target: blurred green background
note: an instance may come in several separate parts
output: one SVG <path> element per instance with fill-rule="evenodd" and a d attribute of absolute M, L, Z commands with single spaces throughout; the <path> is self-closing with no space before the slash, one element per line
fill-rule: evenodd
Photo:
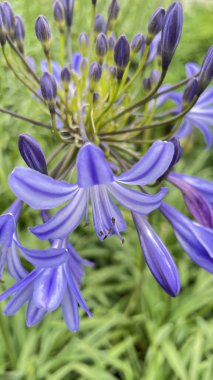
<path fill-rule="evenodd" d="M 123 247 L 115 236 L 102 243 L 95 237 L 91 227 L 78 229 L 73 235 L 72 243 L 81 255 L 96 262 L 96 268 L 87 270 L 83 285 L 83 294 L 94 316 L 92 320 L 82 314 L 80 332 L 71 334 L 66 328 L 59 310 L 47 316 L 42 323 L 31 329 L 26 328 L 24 319 L 25 313 L 24 308 L 14 316 L 9 318 L 0 314 L 0 379 L 5 380 L 118 380 L 211 380 L 213 372 L 213 280 L 212 276 L 192 263 L 176 243 L 172 230 L 158 213 L 154 213 L 152 221 L 155 228 L 174 256 L 180 271 L 182 290 L 177 299 L 170 299 L 158 286 L 145 265 L 135 231 L 130 221 L 128 230 L 125 235 L 125 243 Z M 167 79 L 170 83 L 184 78 L 184 64 L 189 61 L 201 62 L 213 39 L 213 1 L 196 2 L 185 0 L 185 19 L 182 39 L 172 63 Z M 48 132 L 5 115 L 0 114 L 0 176 L 1 212 L 9 205 L 13 198 L 7 184 L 7 176 L 14 166 L 23 164 L 17 149 L 18 134 L 25 131 L 38 139 L 47 153 L 51 144 L 48 137 Z M 1 54 L 0 77 L 0 105 L 35 119 L 48 121 L 47 117 L 43 115 L 41 106 L 15 80 L 6 67 Z M 27 41 L 26 46 L 27 54 L 32 55 L 38 64 L 43 55 L 34 34 L 34 21 L 38 14 L 45 14 L 50 21 L 55 39 L 54 58 L 58 58 L 58 35 L 52 19 L 52 0 L 13 0 L 11 3 L 16 13 L 23 16 L 26 26 Z M 157 5 L 168 6 L 172 1 L 121 0 L 121 11 L 117 28 L 119 33 L 126 33 L 130 39 L 138 31 L 146 32 L 147 21 Z M 206 152 L 199 132 L 195 132 L 191 145 L 191 150 L 179 166 L 179 170 L 213 180 L 212 167 L 212 151 Z M 77 49 L 77 37 L 80 31 L 89 30 L 90 0 L 76 0 L 74 23 L 74 45 Z M 35 212 L 25 212 L 21 220 L 22 240 L 28 245 L 39 242 L 25 231 L 27 226 L 35 224 Z M 98 0 L 98 9 L 105 14 L 107 2 Z M 174 191 L 167 197 L 170 202 L 177 202 L 178 192 Z M 2 290 L 13 282 L 5 276 Z M 180 210 L 184 210 L 184 205 L 180 204 Z"/>

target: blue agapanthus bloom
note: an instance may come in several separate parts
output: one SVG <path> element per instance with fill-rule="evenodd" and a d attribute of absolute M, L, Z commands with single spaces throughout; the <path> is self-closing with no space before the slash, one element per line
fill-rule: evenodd
<path fill-rule="evenodd" d="M 167 219 L 172 226 L 178 241 L 184 250 L 191 259 L 198 265 L 207 271 L 213 274 L 213 244 L 212 246 L 213 238 L 213 229 L 205 227 L 197 223 L 192 221 L 174 208 L 173 206 L 163 203 L 160 207 L 161 212 Z"/>
<path fill-rule="evenodd" d="M 120 233 L 126 228 L 126 224 L 119 209 L 115 204 L 112 199 L 114 199 L 128 209 L 139 213 L 145 215 L 158 208 L 163 198 L 167 192 L 167 188 L 162 188 L 160 192 L 154 195 L 146 194 L 127 187 L 124 185 L 138 185 L 143 186 L 156 180 L 167 170 L 172 160 L 174 152 L 174 147 L 172 143 L 168 142 L 156 141 L 140 161 L 129 170 L 117 177 L 113 173 L 105 158 L 102 149 L 91 143 L 86 143 L 79 151 L 76 162 L 78 178 L 76 184 L 72 185 L 64 181 L 58 181 L 48 176 L 31 169 L 23 168 L 16 168 L 10 176 L 9 181 L 10 187 L 17 197 L 36 209 L 49 209 L 57 207 L 67 201 L 70 201 L 66 206 L 59 211 L 46 223 L 32 228 L 31 231 L 38 237 L 43 240 L 61 238 L 66 236 L 77 228 L 85 214 L 87 215 L 89 198 L 91 200 L 93 213 L 93 220 L 96 233 L 102 240 L 115 233 L 120 237 Z"/>
<path fill-rule="evenodd" d="M 29 273 L 24 269 L 19 261 L 18 265 L 19 271 L 19 275 L 13 276 L 17 282 L 0 296 L 0 301 L 9 297 L 13 296 L 7 304 L 4 310 L 4 314 L 11 315 L 18 311 L 27 301 L 28 305 L 26 315 L 26 323 L 28 327 L 32 326 L 38 323 L 47 313 L 55 310 L 59 307 L 61 307 L 64 319 L 69 330 L 76 331 L 79 329 L 79 318 L 78 303 L 82 308 L 90 317 L 92 316 L 79 289 L 83 273 L 83 265 L 91 265 L 93 264 L 80 258 L 68 239 L 52 241 L 51 248 L 43 250 L 30 249 L 22 246 L 17 237 L 13 241 L 19 249 L 21 254 L 32 264 L 37 266 Z M 17 262 L 14 266 L 17 267 Z"/>

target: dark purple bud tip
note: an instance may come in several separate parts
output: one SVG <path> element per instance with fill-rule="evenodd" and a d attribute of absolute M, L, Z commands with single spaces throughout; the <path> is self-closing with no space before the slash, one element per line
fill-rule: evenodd
<path fill-rule="evenodd" d="M 40 84 L 41 90 L 43 97 L 47 102 L 51 113 L 54 113 L 55 111 L 55 102 L 57 94 L 57 85 L 55 80 L 53 76 L 47 72 L 44 72 L 40 79 Z"/>
<path fill-rule="evenodd" d="M 94 30 L 96 33 L 100 33 L 105 31 L 106 24 L 104 18 L 101 14 L 97 14 L 95 18 L 94 25 Z"/>
<path fill-rule="evenodd" d="M 82 72 L 86 72 L 88 68 L 88 60 L 87 59 L 83 57 L 80 64 L 80 69 Z"/>
<path fill-rule="evenodd" d="M 175 1 L 168 9 L 165 16 L 164 20 L 164 24 L 162 30 L 161 42 L 162 56 L 162 66 L 163 72 L 166 72 L 171 61 L 180 40 L 183 24 L 183 11 L 181 3 Z"/>
<path fill-rule="evenodd" d="M 65 12 L 64 7 L 62 2 L 58 0 L 56 0 L 53 5 L 53 13 L 55 21 L 58 23 L 61 34 L 62 33 L 64 32 L 65 22 Z"/>
<path fill-rule="evenodd" d="M 46 17 L 41 15 L 42 16 L 38 16 L 35 23 L 35 32 L 38 39 L 42 44 L 50 42 L 51 37 L 51 33 L 48 21 Z"/>
<path fill-rule="evenodd" d="M 20 153 L 23 159 L 28 166 L 29 167 L 44 174 L 47 174 L 47 166 L 45 156 L 39 144 L 34 138 L 27 134 L 20 134 L 18 144 Z"/>
<path fill-rule="evenodd" d="M 91 0 L 93 6 L 96 6 L 97 2 L 97 0 Z"/>
<path fill-rule="evenodd" d="M 130 48 L 129 43 L 125 35 L 121 35 L 118 39 L 115 45 L 114 52 L 114 58 L 115 64 L 119 67 L 117 68 L 124 69 L 128 65 L 130 57 Z"/>
<path fill-rule="evenodd" d="M 25 33 L 25 29 L 23 21 L 21 17 L 20 16 L 16 16 L 15 30 L 14 34 L 14 38 L 21 53 L 24 53 L 24 45 Z"/>
<path fill-rule="evenodd" d="M 150 74 L 150 82 L 152 89 L 155 85 L 156 86 L 160 79 L 160 73 L 157 71 L 159 70 L 153 69 Z"/>
<path fill-rule="evenodd" d="M 210 48 L 209 48 L 202 64 L 201 70 L 199 78 L 199 94 L 204 91 L 207 86 L 209 85 L 213 78 L 213 46 L 212 44 Z"/>
<path fill-rule="evenodd" d="M 65 87 L 67 87 L 67 84 L 68 86 L 71 80 L 71 72 L 69 68 L 67 67 L 66 67 L 62 69 L 61 74 L 61 80 Z"/>
<path fill-rule="evenodd" d="M 115 66 L 111 66 L 109 70 L 111 78 L 114 79 L 117 77 L 117 71 Z"/>
<path fill-rule="evenodd" d="M 115 20 L 119 17 L 118 16 L 120 9 L 120 5 L 118 1 L 116 0 L 111 0 L 111 2 L 108 8 L 108 18 L 109 16 L 111 20 Z"/>
<path fill-rule="evenodd" d="M 64 7 L 65 13 L 66 24 L 69 29 L 72 25 L 73 16 L 74 0 L 63 0 Z"/>
<path fill-rule="evenodd" d="M 5 22 L 5 18 L 4 16 L 2 4 L 0 4 L 0 43 L 3 47 L 6 43 L 6 35 Z"/>
<path fill-rule="evenodd" d="M 107 54 L 108 48 L 108 41 L 106 35 L 104 33 L 100 33 L 97 38 L 96 41 L 96 53 L 98 57 L 103 57 Z"/>
<path fill-rule="evenodd" d="M 180 140 L 175 137 L 173 137 L 168 141 L 171 142 L 173 144 L 174 148 L 174 153 L 173 158 L 168 169 L 167 173 L 179 162 L 182 157 L 183 153 L 183 151 L 179 141 Z"/>
<path fill-rule="evenodd" d="M 131 52 L 135 54 L 137 53 L 141 50 L 142 46 L 145 41 L 145 40 L 144 36 L 140 33 L 136 34 L 133 38 L 130 46 L 131 48 Z"/>
<path fill-rule="evenodd" d="M 182 101 L 183 107 L 184 107 L 190 104 L 198 93 L 198 79 L 196 78 L 192 78 L 188 83 L 184 91 L 183 96 L 183 103 Z"/>
<path fill-rule="evenodd" d="M 113 51 L 115 46 L 116 40 L 114 32 L 113 34 L 112 32 L 108 40 L 108 46 L 110 51 Z"/>
<path fill-rule="evenodd" d="M 90 85 L 98 82 L 99 81 L 100 81 L 102 73 L 102 69 L 99 63 L 95 62 L 91 64 L 89 72 Z"/>
<path fill-rule="evenodd" d="M 161 30 L 163 25 L 165 14 L 165 9 L 161 7 L 158 7 L 151 17 L 148 26 L 148 32 L 150 36 L 150 43 L 151 41 L 155 35 L 157 35 Z"/>
<path fill-rule="evenodd" d="M 93 102 L 94 104 L 98 102 L 100 98 L 100 94 L 96 92 L 94 92 L 93 95 Z"/>
<path fill-rule="evenodd" d="M 6 1 L 7 2 L 3 2 L 2 7 L 3 5 L 4 16 L 5 26 L 8 33 L 11 38 L 13 39 L 14 35 L 15 27 L 15 16 L 12 8 L 8 2 Z"/>
<path fill-rule="evenodd" d="M 145 91 L 146 92 L 150 92 L 151 88 L 151 85 L 150 78 L 144 78 L 143 81 L 143 88 Z"/>

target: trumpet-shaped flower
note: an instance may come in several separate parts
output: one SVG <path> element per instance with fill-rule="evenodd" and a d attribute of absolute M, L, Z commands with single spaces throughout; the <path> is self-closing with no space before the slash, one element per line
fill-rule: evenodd
<path fill-rule="evenodd" d="M 160 285 L 170 296 L 175 297 L 179 293 L 180 289 L 180 282 L 178 270 L 173 259 L 165 246 L 146 219 L 141 215 L 137 213 L 133 212 L 133 219 L 138 233 L 139 239 L 144 256 L 147 264 L 151 272 L 156 280 Z"/>
<path fill-rule="evenodd" d="M 192 221 L 174 208 L 166 203 L 162 203 L 160 207 L 161 212 L 165 216 L 172 226 L 176 235 L 177 239 L 184 250 L 187 254 L 195 263 L 209 272 L 213 274 L 213 244 L 212 246 L 213 238 L 213 229 L 205 227 L 199 224 Z"/>
<path fill-rule="evenodd" d="M 16 237 L 15 242 L 22 254 L 30 262 L 35 265 L 36 261 L 36 267 L 32 272 L 28 273 L 22 267 L 22 274 L 16 277 L 17 282 L 0 296 L 0 301 L 14 295 L 7 304 L 4 310 L 5 315 L 11 315 L 18 311 L 28 301 L 26 316 L 26 323 L 28 327 L 35 325 L 49 312 L 53 311 L 61 306 L 64 319 L 68 328 L 72 331 L 77 331 L 79 327 L 79 322 L 78 303 L 91 318 L 92 315 L 88 309 L 84 299 L 81 294 L 79 287 L 83 273 L 83 264 L 91 265 L 91 263 L 80 258 L 70 243 L 66 239 L 53 241 L 51 247 L 47 250 L 38 250 L 25 248 L 20 243 Z M 19 261 L 19 273 L 21 272 L 20 263 Z"/>
<path fill-rule="evenodd" d="M 168 142 L 156 141 L 141 160 L 137 163 L 129 170 L 117 177 L 115 177 L 109 165 L 105 159 L 103 151 L 98 147 L 91 143 L 86 143 L 80 150 L 77 157 L 77 172 L 78 176 L 77 183 L 72 185 L 64 181 L 59 181 L 31 169 L 18 167 L 12 173 L 9 178 L 9 183 L 14 193 L 33 208 L 38 209 L 49 209 L 54 208 L 69 200 L 68 204 L 59 211 L 48 221 L 31 229 L 34 234 L 42 240 L 62 238 L 66 236 L 74 230 L 80 223 L 83 217 L 88 211 L 88 203 L 90 198 L 92 205 L 94 226 L 97 234 L 101 239 L 105 239 L 106 237 L 115 233 L 120 237 L 120 233 L 126 228 L 126 224 L 118 208 L 113 201 L 113 199 L 128 209 L 139 213 L 145 215 L 158 208 L 167 191 L 164 187 L 159 193 L 152 195 L 137 191 L 124 185 L 138 185 L 143 186 L 158 179 L 168 168 L 172 160 L 174 152 L 174 147 L 172 143 Z"/>

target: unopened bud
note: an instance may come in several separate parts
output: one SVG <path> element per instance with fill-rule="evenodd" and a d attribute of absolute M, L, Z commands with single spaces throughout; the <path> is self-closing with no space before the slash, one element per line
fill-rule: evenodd
<path fill-rule="evenodd" d="M 168 9 L 165 15 L 163 28 L 162 29 L 161 43 L 162 55 L 162 66 L 163 72 L 166 72 L 171 61 L 180 40 L 183 24 L 183 11 L 181 3 L 175 1 Z"/>
<path fill-rule="evenodd" d="M 213 44 L 208 50 L 203 62 L 202 65 L 199 78 L 199 94 L 203 92 L 213 79 Z"/>
<path fill-rule="evenodd" d="M 111 33 L 110 37 L 108 39 L 108 46 L 110 51 L 113 51 L 115 46 L 116 41 L 115 34 L 113 33 Z"/>
<path fill-rule="evenodd" d="M 142 45 L 145 41 L 145 40 L 144 36 L 140 33 L 136 34 L 133 38 L 130 46 L 131 48 L 131 52 L 134 54 L 138 53 L 141 50 L 142 46 Z"/>
<path fill-rule="evenodd" d="M 117 77 L 117 70 L 115 66 L 111 66 L 109 71 L 110 73 L 111 78 L 114 79 Z"/>
<path fill-rule="evenodd" d="M 151 88 L 152 88 L 157 85 L 157 84 L 159 81 L 160 77 L 160 73 L 155 69 L 153 69 L 150 74 L 150 80 Z"/>
<path fill-rule="evenodd" d="M 151 88 L 151 85 L 150 78 L 144 78 L 143 81 L 143 87 L 145 91 L 146 92 L 150 92 Z"/>
<path fill-rule="evenodd" d="M 97 0 L 91 0 L 93 6 L 96 6 L 97 2 Z"/>
<path fill-rule="evenodd" d="M 38 39 L 41 43 L 43 47 L 45 54 L 48 53 L 49 53 L 51 38 L 51 33 L 48 21 L 46 17 L 41 15 L 36 19 L 35 26 L 35 32 Z"/>
<path fill-rule="evenodd" d="M 125 35 L 121 35 L 117 41 L 115 45 L 114 52 L 114 60 L 119 69 L 125 69 L 129 62 L 130 56 L 130 47 L 127 39 Z"/>
<path fill-rule="evenodd" d="M 94 104 L 98 102 L 100 98 L 100 94 L 96 92 L 94 92 L 93 95 L 93 102 Z"/>
<path fill-rule="evenodd" d="M 65 27 L 65 12 L 63 4 L 58 0 L 56 0 L 53 5 L 53 10 L 54 18 L 57 23 L 59 27 L 60 33 L 64 33 Z"/>
<path fill-rule="evenodd" d="M 5 24 L 5 20 L 2 4 L 0 4 L 0 43 L 3 47 L 6 43 L 6 33 Z"/>
<path fill-rule="evenodd" d="M 23 159 L 30 168 L 40 172 L 40 173 L 47 174 L 47 166 L 45 156 L 39 144 L 34 138 L 27 134 L 20 134 L 18 144 L 20 153 Z"/>
<path fill-rule="evenodd" d="M 102 74 L 102 69 L 100 64 L 96 62 L 95 62 L 91 64 L 89 72 L 90 85 L 90 89 L 93 90 L 95 86 L 95 83 L 99 82 L 101 78 Z"/>
<path fill-rule="evenodd" d="M 4 13 L 4 17 L 5 27 L 8 34 L 12 39 L 14 38 L 15 24 L 15 16 L 12 8 L 8 2 L 6 1 L 2 3 Z"/>
<path fill-rule="evenodd" d="M 78 43 L 79 41 L 79 46 L 80 50 L 83 55 L 85 54 L 88 48 L 89 44 L 89 38 L 87 33 L 86 32 L 82 32 L 79 36 Z"/>
<path fill-rule="evenodd" d="M 97 38 L 96 43 L 96 51 L 97 57 L 102 58 L 107 54 L 108 48 L 108 41 L 106 35 L 104 33 L 100 33 Z"/>
<path fill-rule="evenodd" d="M 80 64 L 80 68 L 81 72 L 85 73 L 87 71 L 88 67 L 88 60 L 87 59 L 83 57 Z"/>
<path fill-rule="evenodd" d="M 62 69 L 61 74 L 61 80 L 65 89 L 68 90 L 71 79 L 71 72 L 69 68 L 67 67 L 66 67 Z"/>
<path fill-rule="evenodd" d="M 74 0 L 63 0 L 64 7 L 65 13 L 66 24 L 69 29 L 72 25 L 73 14 Z"/>
<path fill-rule="evenodd" d="M 47 72 L 44 72 L 40 79 L 40 84 L 42 95 L 44 99 L 47 103 L 49 107 L 50 113 L 54 113 L 55 111 L 55 104 L 57 93 L 57 86 L 54 76 Z"/>
<path fill-rule="evenodd" d="M 104 18 L 101 14 L 97 14 L 95 18 L 94 25 L 94 30 L 97 34 L 105 31 L 106 24 Z"/>
<path fill-rule="evenodd" d="M 184 91 L 183 95 L 183 99 L 182 104 L 183 108 L 184 108 L 190 104 L 198 93 L 198 79 L 194 78 L 192 78 L 188 83 Z"/>
<path fill-rule="evenodd" d="M 111 2 L 108 8 L 108 18 L 109 16 L 111 20 L 115 20 L 119 17 L 118 16 L 120 10 L 120 6 L 118 0 L 111 0 Z"/>
<path fill-rule="evenodd" d="M 24 47 L 25 31 L 24 24 L 22 18 L 20 16 L 16 16 L 15 19 L 15 27 L 14 38 L 17 44 L 18 48 L 23 55 L 24 52 Z"/>
<path fill-rule="evenodd" d="M 155 35 L 157 35 L 161 30 L 163 25 L 165 14 L 165 9 L 161 7 L 158 7 L 151 17 L 148 26 L 148 33 L 147 42 L 149 45 Z"/>

